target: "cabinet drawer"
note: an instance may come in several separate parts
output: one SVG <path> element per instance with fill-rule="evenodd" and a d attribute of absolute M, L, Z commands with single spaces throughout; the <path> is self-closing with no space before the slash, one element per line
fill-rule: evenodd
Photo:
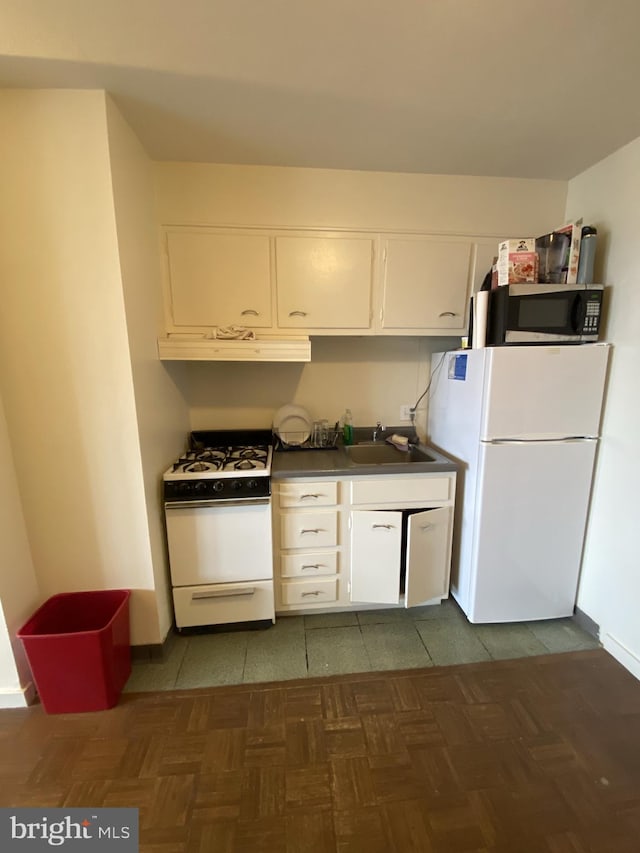
<path fill-rule="evenodd" d="M 283 582 L 280 587 L 282 603 L 287 605 L 304 604 L 319 604 L 327 602 L 335 602 L 337 598 L 337 578 L 326 578 L 316 580 Z"/>
<path fill-rule="evenodd" d="M 320 575 L 332 575 L 337 573 L 338 567 L 337 552 L 324 552 L 322 553 L 281 555 L 281 571 L 280 573 L 282 577 L 298 577 L 305 578 L 314 577 Z"/>
<path fill-rule="evenodd" d="M 279 506 L 284 508 L 291 507 L 309 507 L 335 505 L 337 501 L 337 482 L 326 481 L 328 482 L 304 483 L 287 483 L 279 486 Z"/>
<path fill-rule="evenodd" d="M 282 548 L 309 548 L 331 546 L 337 545 L 337 512 L 300 513 L 293 512 L 281 516 L 281 542 Z"/>
<path fill-rule="evenodd" d="M 178 628 L 231 623 L 274 618 L 274 605 L 273 582 L 269 581 L 207 585 L 173 588 L 173 594 L 176 624 Z"/>
<path fill-rule="evenodd" d="M 389 478 L 357 480 L 352 482 L 352 500 L 353 504 L 392 503 L 447 501 L 453 497 L 451 488 L 452 478 L 446 477 L 427 477 L 403 480 Z"/>

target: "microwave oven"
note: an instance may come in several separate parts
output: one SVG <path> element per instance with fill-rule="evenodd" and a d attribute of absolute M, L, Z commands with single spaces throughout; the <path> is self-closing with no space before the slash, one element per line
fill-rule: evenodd
<path fill-rule="evenodd" d="M 486 345 L 553 343 L 579 343 L 596 342 L 599 338 L 602 302 L 604 285 L 522 284 L 512 284 L 498 287 L 490 291 L 489 298 Z"/>

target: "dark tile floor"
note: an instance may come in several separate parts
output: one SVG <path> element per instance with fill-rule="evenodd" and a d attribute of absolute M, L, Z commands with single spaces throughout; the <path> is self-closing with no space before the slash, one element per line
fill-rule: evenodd
<path fill-rule="evenodd" d="M 125 688 L 126 692 L 169 690 L 285 680 L 307 677 L 469 663 L 597 648 L 600 644 L 569 618 L 536 622 L 489 625 L 471 625 L 453 599 L 441 604 L 409 609 L 397 609 L 278 617 L 276 624 L 263 630 L 218 632 L 176 636 L 165 661 L 134 663 L 132 674 Z"/>

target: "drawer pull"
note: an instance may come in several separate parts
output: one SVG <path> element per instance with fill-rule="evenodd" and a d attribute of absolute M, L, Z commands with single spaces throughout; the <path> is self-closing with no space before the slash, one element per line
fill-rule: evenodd
<path fill-rule="evenodd" d="M 441 312 L 438 317 L 454 317 L 458 315 L 454 312 L 450 311 L 444 311 L 446 312 Z"/>
<path fill-rule="evenodd" d="M 388 529 L 386 530 L 395 529 L 395 525 L 387 524 L 372 524 L 372 529 L 381 528 Z"/>
<path fill-rule="evenodd" d="M 314 590 L 316 591 L 303 592 L 301 595 L 302 598 L 311 596 L 316 597 L 325 593 L 321 590 Z"/>
<path fill-rule="evenodd" d="M 303 571 L 311 569 L 316 570 L 320 569 L 322 566 L 322 564 L 315 563 L 317 564 L 305 564 L 301 566 L 301 570 Z"/>
<path fill-rule="evenodd" d="M 299 310 L 295 310 L 290 312 L 289 311 L 289 316 L 292 317 L 296 316 L 305 317 L 307 316 L 307 312 Z"/>
<path fill-rule="evenodd" d="M 229 591 L 221 590 L 201 591 L 192 593 L 192 600 L 196 600 L 216 598 L 223 598 L 237 596 L 253 595 L 255 591 L 255 588 L 245 588 Z"/>
<path fill-rule="evenodd" d="M 248 315 L 259 316 L 259 312 L 253 309 L 246 309 L 241 312 L 241 316 Z"/>
<path fill-rule="evenodd" d="M 318 534 L 326 531 L 320 528 L 316 528 L 314 529 L 303 529 L 300 531 L 301 535 L 312 533 L 313 534 Z"/>
<path fill-rule="evenodd" d="M 308 493 L 300 495 L 300 500 L 311 499 L 317 499 L 321 497 L 323 497 L 323 495 L 319 493 Z"/>

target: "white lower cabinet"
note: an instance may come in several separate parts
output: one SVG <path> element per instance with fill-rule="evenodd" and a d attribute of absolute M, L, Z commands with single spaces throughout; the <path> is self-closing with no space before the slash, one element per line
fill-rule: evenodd
<path fill-rule="evenodd" d="M 456 475 L 453 471 L 430 474 L 372 477 L 363 476 L 323 482 L 302 478 L 274 481 L 274 539 L 276 575 L 276 612 L 288 612 L 363 609 L 370 605 L 402 605 L 410 607 L 448 597 Z M 310 511 L 309 502 L 322 507 Z"/>
<path fill-rule="evenodd" d="M 301 480 L 277 481 L 273 483 L 273 519 L 276 610 L 282 612 L 314 610 L 336 607 L 341 590 L 340 573 L 341 543 L 345 536 L 341 528 L 343 517 L 339 507 L 339 483 L 334 480 L 313 481 L 305 478 Z"/>
<path fill-rule="evenodd" d="M 411 513 L 397 510 L 385 511 L 356 510 L 352 512 L 351 541 L 351 602 L 399 604 L 404 592 L 404 607 L 411 607 L 448 595 L 451 525 L 453 513 L 451 506 Z"/>

